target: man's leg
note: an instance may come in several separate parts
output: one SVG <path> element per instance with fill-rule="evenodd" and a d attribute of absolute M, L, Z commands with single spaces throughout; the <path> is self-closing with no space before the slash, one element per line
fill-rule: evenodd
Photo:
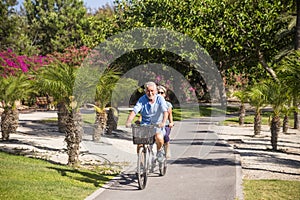
<path fill-rule="evenodd" d="M 156 133 L 155 138 L 156 143 L 157 147 L 157 151 L 159 151 L 163 145 L 164 143 L 164 139 L 162 134 L 160 133 Z"/>
<path fill-rule="evenodd" d="M 143 146 L 142 144 L 138 144 L 137 147 L 137 155 L 139 153 L 139 149 Z"/>

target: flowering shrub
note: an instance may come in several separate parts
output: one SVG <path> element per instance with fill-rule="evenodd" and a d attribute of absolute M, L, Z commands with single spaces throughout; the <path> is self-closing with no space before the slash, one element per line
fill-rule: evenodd
<path fill-rule="evenodd" d="M 68 64 L 69 66 L 78 67 L 80 66 L 86 57 L 89 54 L 90 50 L 91 49 L 85 46 L 83 46 L 79 48 L 73 47 L 66 48 L 63 53 L 55 52 L 52 54 L 47 56 L 51 58 L 56 59 L 61 62 Z"/>
<path fill-rule="evenodd" d="M 7 77 L 12 75 L 16 75 L 17 73 L 21 72 L 25 73 L 31 70 L 36 71 L 41 67 L 47 65 L 51 63 L 55 60 L 57 60 L 61 62 L 66 63 L 71 66 L 80 66 L 83 61 L 90 51 L 91 50 L 87 47 L 84 46 L 78 49 L 74 47 L 67 48 L 64 53 L 55 52 L 46 56 L 37 55 L 31 56 L 22 55 L 18 55 L 11 50 L 4 51 L 0 52 L 0 76 Z"/>
<path fill-rule="evenodd" d="M 40 56 L 36 55 L 32 56 L 20 55 L 15 54 L 12 50 L 8 49 L 10 50 L 0 52 L 0 76 L 5 77 L 12 76 L 10 75 L 15 75 L 20 72 L 24 72 L 25 73 L 29 71 L 29 70 L 33 70 L 35 71 L 39 68 L 43 66 L 48 64 L 50 61 L 47 56 Z"/>

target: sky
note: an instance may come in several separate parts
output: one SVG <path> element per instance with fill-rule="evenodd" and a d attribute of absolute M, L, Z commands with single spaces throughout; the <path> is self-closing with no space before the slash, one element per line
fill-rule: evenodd
<path fill-rule="evenodd" d="M 111 5 L 113 4 L 113 0 L 84 0 L 84 3 L 88 9 L 89 8 L 96 9 L 106 4 L 107 3 L 111 4 Z"/>
<path fill-rule="evenodd" d="M 108 4 L 112 5 L 114 0 L 83 0 L 85 5 L 86 5 L 87 8 L 96 9 L 100 7 L 101 7 L 107 3 L 110 3 Z M 19 4 L 18 6 L 22 5 L 22 4 L 24 0 L 19 0 L 19 2 L 18 0 Z"/>

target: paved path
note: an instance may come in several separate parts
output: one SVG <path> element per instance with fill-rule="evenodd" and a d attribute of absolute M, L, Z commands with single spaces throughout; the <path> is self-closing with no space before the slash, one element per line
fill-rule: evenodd
<path fill-rule="evenodd" d="M 214 131 L 219 131 L 208 121 L 202 120 L 197 120 L 187 120 L 176 124 L 172 132 L 172 145 L 171 147 L 172 157 L 169 161 L 167 173 L 164 177 L 159 177 L 157 171 L 150 175 L 146 189 L 142 190 L 138 190 L 138 185 L 134 175 L 135 171 L 135 167 L 130 168 L 115 180 L 111 182 L 106 187 L 99 190 L 86 199 L 112 200 L 116 199 L 120 200 L 124 199 L 146 199 L 201 199 L 219 200 L 222 199 L 243 199 L 241 184 L 242 179 L 241 174 L 241 168 L 239 158 L 235 151 L 217 137 Z"/>

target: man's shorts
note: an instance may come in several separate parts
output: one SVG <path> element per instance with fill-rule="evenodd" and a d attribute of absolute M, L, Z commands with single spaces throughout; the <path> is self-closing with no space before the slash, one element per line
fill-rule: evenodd
<path fill-rule="evenodd" d="M 155 133 L 157 133 L 161 134 L 162 137 L 165 137 L 166 133 L 165 128 L 163 128 L 155 127 Z"/>

